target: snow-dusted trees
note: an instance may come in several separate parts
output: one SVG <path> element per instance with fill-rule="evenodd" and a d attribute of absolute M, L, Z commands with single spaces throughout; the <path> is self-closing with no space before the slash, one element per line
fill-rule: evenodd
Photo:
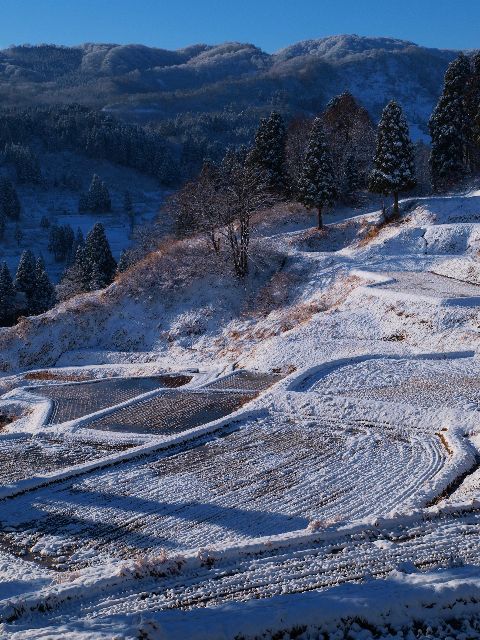
<path fill-rule="evenodd" d="M 30 311 L 31 301 L 34 295 L 36 286 L 36 262 L 33 253 L 29 250 L 25 250 L 21 255 L 15 277 L 15 281 L 14 283 L 16 291 L 24 295 L 25 299 L 26 309 L 28 315 Z"/>
<path fill-rule="evenodd" d="M 253 175 L 257 172 L 260 182 L 264 183 L 265 179 L 269 189 L 278 194 L 284 193 L 286 188 L 286 171 L 285 158 L 286 130 L 282 116 L 277 112 L 272 112 L 270 116 L 261 120 L 257 131 L 255 137 L 254 145 L 248 157 L 248 161 Z"/>
<path fill-rule="evenodd" d="M 11 275 L 6 263 L 4 261 L 0 266 L 0 326 L 9 326 L 15 321 L 15 300 L 16 294 Z"/>
<path fill-rule="evenodd" d="M 468 160 L 471 169 L 476 171 L 480 170 L 480 52 L 478 52 L 471 58 L 471 74 L 466 93 L 466 106 L 468 122 Z"/>
<path fill-rule="evenodd" d="M 30 306 L 29 313 L 35 315 L 40 314 L 45 312 L 54 306 L 56 301 L 55 287 L 51 282 L 46 272 L 44 262 L 42 258 L 38 256 L 35 266 L 35 289 L 32 297 L 30 301 Z"/>
<path fill-rule="evenodd" d="M 106 213 L 111 211 L 111 201 L 108 189 L 105 183 L 100 179 L 98 175 L 94 174 L 88 192 L 80 196 L 79 203 L 79 212 L 83 212 Z"/>
<path fill-rule="evenodd" d="M 56 261 L 58 262 L 62 262 L 68 259 L 71 254 L 75 239 L 75 235 L 71 226 L 67 224 L 62 226 L 54 225 L 50 227 L 48 250 L 53 254 Z"/>
<path fill-rule="evenodd" d="M 218 167 L 209 161 L 205 161 L 199 174 L 195 179 L 190 181 L 172 197 L 169 203 L 170 209 L 174 216 L 177 234 L 182 236 L 193 231 L 199 231 L 207 235 L 215 252 L 219 251 L 220 241 L 217 229 L 222 224 L 224 203 L 222 196 L 223 192 L 221 188 L 222 184 L 221 173 Z"/>
<path fill-rule="evenodd" d="M 14 283 L 14 288 L 21 298 L 19 305 L 20 310 L 27 315 L 38 314 L 45 312 L 55 304 L 55 290 L 46 273 L 44 263 L 42 258 L 35 259 L 35 257 L 30 250 L 26 250 L 22 253 L 17 270 Z"/>
<path fill-rule="evenodd" d="M 6 177 L 0 177 L 0 212 L 5 218 L 9 218 L 14 220 L 18 220 L 21 212 L 21 208 L 18 196 L 15 188 L 12 182 Z"/>
<path fill-rule="evenodd" d="M 469 168 L 469 141 L 471 134 L 472 123 L 467 104 L 466 94 L 471 81 L 471 72 L 470 61 L 464 54 L 460 54 L 457 59 L 450 63 L 445 75 L 443 91 L 429 121 L 429 126 L 432 143 L 430 162 L 432 184 L 435 190 L 439 190 L 449 187 L 459 180 Z M 474 108 L 470 105 L 470 111 Z"/>
<path fill-rule="evenodd" d="M 219 253 L 221 249 L 220 238 L 224 238 L 234 271 L 238 278 L 245 278 L 249 271 L 249 260 L 251 229 L 251 218 L 253 213 L 273 202 L 276 198 L 271 189 L 270 173 L 251 163 L 249 154 L 245 148 L 227 151 L 219 167 L 206 161 L 197 179 L 190 182 L 173 197 L 168 204 L 169 209 L 175 220 L 177 234 L 183 236 L 193 232 L 200 232 L 207 236 L 215 253 Z"/>
<path fill-rule="evenodd" d="M 58 288 L 58 294 L 61 299 L 67 299 L 77 294 L 106 287 L 113 281 L 117 266 L 112 254 L 102 223 L 96 223 L 87 235 L 84 243 L 78 246 L 73 263 L 67 269 Z"/>
<path fill-rule="evenodd" d="M 124 249 L 121 253 L 118 263 L 117 268 L 117 273 L 121 273 L 125 271 L 130 267 L 130 263 L 129 256 L 128 252 Z"/>
<path fill-rule="evenodd" d="M 14 165 L 18 183 L 28 183 L 33 184 L 40 183 L 42 178 L 39 161 L 37 157 L 32 151 L 30 147 L 26 145 L 11 143 L 6 145 L 5 150 L 5 154 L 6 160 Z"/>
<path fill-rule="evenodd" d="M 252 167 L 249 157 L 245 150 L 227 152 L 223 160 L 221 168 L 221 187 L 220 194 L 221 200 L 222 232 L 226 237 L 235 273 L 238 278 L 245 278 L 249 271 L 249 254 L 251 234 L 251 217 L 253 213 L 271 204 L 273 200 L 271 192 L 271 174 L 258 167 Z"/>
<path fill-rule="evenodd" d="M 96 223 L 87 235 L 85 241 L 83 252 L 83 257 L 87 270 L 90 270 L 92 279 L 96 269 L 99 273 L 95 275 L 96 283 L 100 285 L 92 288 L 102 288 L 108 285 L 113 281 L 116 270 L 116 263 L 112 255 L 109 243 L 106 236 L 104 226 L 100 223 Z"/>
<path fill-rule="evenodd" d="M 310 209 L 317 209 L 318 217 L 318 227 L 320 230 L 323 226 L 322 212 L 325 207 L 333 204 L 337 192 L 331 155 L 326 140 L 322 120 L 317 117 L 313 123 L 309 138 L 298 186 L 298 197 L 300 202 Z"/>
<path fill-rule="evenodd" d="M 367 180 L 375 147 L 375 129 L 372 121 L 366 109 L 359 105 L 351 93 L 345 92 L 331 99 L 322 115 L 325 131 L 333 162 L 339 197 L 348 203 L 352 202 L 356 191 L 367 186 Z"/>
<path fill-rule="evenodd" d="M 414 148 L 409 136 L 408 125 L 401 108 L 395 101 L 391 101 L 384 109 L 378 126 L 374 167 L 370 175 L 369 189 L 373 192 L 385 195 L 393 194 L 394 198 L 393 216 L 397 216 L 399 212 L 398 202 L 399 192 L 408 191 L 416 185 L 415 174 Z"/>

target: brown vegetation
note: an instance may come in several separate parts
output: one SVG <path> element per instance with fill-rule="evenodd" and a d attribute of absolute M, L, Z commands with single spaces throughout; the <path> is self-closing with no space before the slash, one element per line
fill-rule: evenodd
<path fill-rule="evenodd" d="M 24 380 L 45 381 L 51 380 L 58 381 L 72 382 L 81 381 L 89 380 L 89 376 L 80 374 L 73 374 L 59 373 L 47 370 L 37 371 L 27 372 L 24 376 Z"/>

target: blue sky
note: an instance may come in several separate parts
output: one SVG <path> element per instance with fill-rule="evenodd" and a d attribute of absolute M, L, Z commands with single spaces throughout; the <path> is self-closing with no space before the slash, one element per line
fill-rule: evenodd
<path fill-rule="evenodd" d="M 11 44 L 48 42 L 68 45 L 89 42 L 141 43 L 166 48 L 177 48 L 198 42 L 215 43 L 231 40 L 251 42 L 270 52 L 300 40 L 344 33 L 376 36 L 381 35 L 406 39 L 428 46 L 451 48 L 480 48 L 480 0 L 209 0 L 0 0 L 0 48 Z"/>

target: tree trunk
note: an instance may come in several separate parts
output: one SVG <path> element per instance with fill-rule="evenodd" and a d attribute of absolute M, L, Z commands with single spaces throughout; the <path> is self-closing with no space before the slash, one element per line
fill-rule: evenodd
<path fill-rule="evenodd" d="M 210 239 L 215 253 L 219 253 L 220 249 L 220 238 L 215 236 L 215 228 L 211 228 L 210 231 Z"/>
<path fill-rule="evenodd" d="M 318 228 L 320 231 L 323 227 L 322 211 L 322 207 L 318 207 Z"/>
<path fill-rule="evenodd" d="M 399 215 L 399 194 L 396 190 L 396 192 L 394 192 L 394 202 L 393 215 L 394 217 L 398 217 Z"/>

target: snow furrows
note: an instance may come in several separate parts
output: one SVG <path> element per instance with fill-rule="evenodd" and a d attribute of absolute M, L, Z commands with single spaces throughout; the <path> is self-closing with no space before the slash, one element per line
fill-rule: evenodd
<path fill-rule="evenodd" d="M 91 382 L 82 382 L 71 384 L 61 384 L 27 388 L 33 393 L 53 400 L 53 406 L 48 422 L 52 424 L 67 422 L 86 415 L 94 413 L 108 407 L 125 402 L 144 393 L 168 386 L 168 377 L 163 376 L 149 378 L 96 380 Z"/>
<path fill-rule="evenodd" d="M 388 625 L 393 619 L 395 591 L 401 582 L 403 620 L 412 625 L 411 616 L 427 617 L 432 597 L 439 616 L 448 617 L 448 607 L 469 616 L 480 599 L 478 536 L 480 532 L 480 362 L 476 355 L 479 326 L 475 258 L 478 236 L 476 193 L 464 197 L 420 199 L 409 204 L 408 218 L 384 228 L 369 244 L 354 241 L 331 253 L 306 242 L 302 230 L 276 233 L 275 242 L 289 248 L 296 269 L 309 275 L 287 327 L 283 309 L 259 320 L 257 335 L 252 320 L 236 320 L 214 332 L 168 346 L 153 363 L 110 353 L 113 378 L 95 365 L 68 367 L 66 384 L 52 370 L 34 372 L 39 381 L 25 388 L 25 377 L 8 377 L 1 406 L 19 414 L 0 435 L 0 577 L 0 637 L 20 639 L 74 634 L 72 638 L 126 637 L 153 640 L 182 637 L 232 640 L 245 628 L 245 638 L 295 627 L 296 603 L 310 603 L 302 614 L 306 625 L 329 620 L 326 602 L 344 602 L 344 615 L 359 616 L 357 604 L 365 597 L 367 623 Z M 285 616 L 267 628 L 260 612 L 285 601 Z M 160 365 L 183 376 L 184 387 L 169 389 Z M 369 595 L 383 586 L 390 595 L 374 615 Z M 230 610 L 238 627 L 218 630 L 215 620 Z M 249 627 L 236 616 L 239 610 L 259 616 Z M 426 594 L 416 609 L 407 595 L 407 591 Z M 356 230 L 376 216 L 350 220 Z M 203 618 L 216 632 L 200 631 Z M 201 371 L 187 375 L 185 368 L 195 364 Z M 470 256 L 451 257 L 461 246 Z M 449 269 L 442 268 L 442 255 L 448 255 Z M 332 286 L 346 292 L 332 297 Z M 478 622 L 472 619 L 463 626 L 473 629 Z"/>

